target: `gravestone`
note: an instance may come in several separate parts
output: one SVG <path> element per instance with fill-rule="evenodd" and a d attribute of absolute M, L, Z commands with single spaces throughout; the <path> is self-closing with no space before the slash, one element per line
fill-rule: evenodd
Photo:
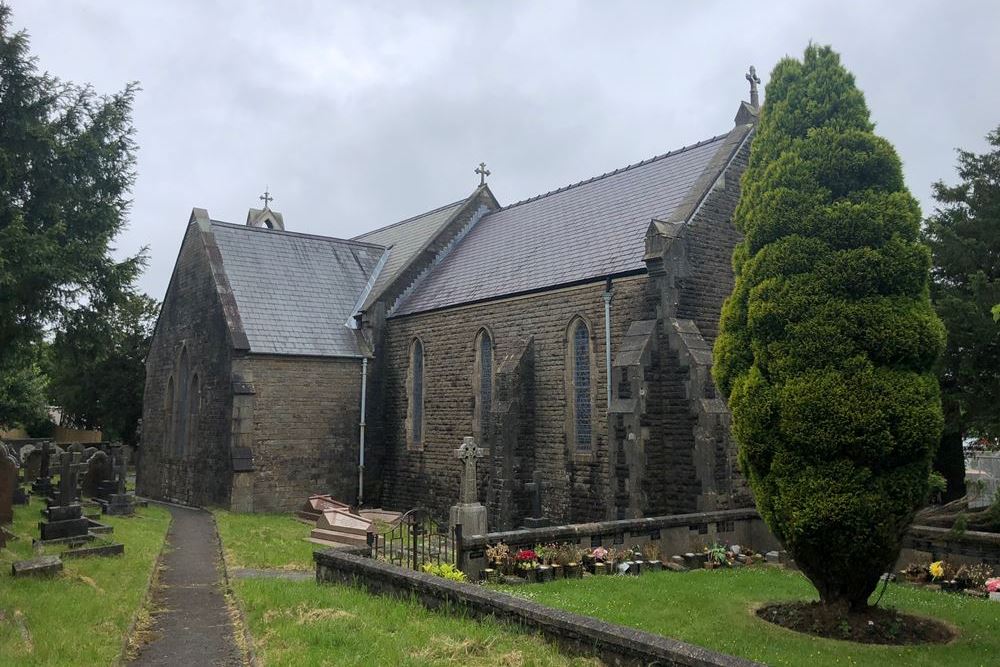
<path fill-rule="evenodd" d="M 0 525 L 13 523 L 13 515 L 14 494 L 18 479 L 18 464 L 5 445 L 0 442 Z"/>
<path fill-rule="evenodd" d="M 111 515 L 134 515 L 134 495 L 127 492 L 126 480 L 127 476 L 127 455 L 124 446 L 117 446 L 112 448 L 112 463 L 114 471 L 114 477 L 115 491 L 109 497 L 107 502 L 104 506 L 104 513 Z"/>
<path fill-rule="evenodd" d="M 13 495 L 13 505 L 26 505 L 29 501 L 28 496 L 22 487 L 20 478 L 18 473 L 22 467 L 16 451 L 12 446 L 0 442 L 0 452 L 6 447 L 7 455 L 19 469 L 15 473 Z"/>
<path fill-rule="evenodd" d="M 86 446 L 82 443 L 77 443 L 71 443 L 66 446 L 66 451 L 75 453 L 79 453 L 83 456 Z"/>
<path fill-rule="evenodd" d="M 542 493 L 544 485 L 542 472 L 536 470 L 533 474 L 533 481 L 525 484 L 525 489 L 529 495 L 531 510 L 530 516 L 524 519 L 524 526 L 527 528 L 536 528 L 545 527 L 551 525 L 550 520 L 543 515 L 542 506 Z"/>
<path fill-rule="evenodd" d="M 40 449 L 34 445 L 29 444 L 22 447 L 19 453 L 20 460 L 22 465 L 22 472 L 23 482 L 30 485 L 38 476 L 40 468 L 42 455 Z"/>
<path fill-rule="evenodd" d="M 82 508 L 77 499 L 79 475 L 86 466 L 80 462 L 81 453 L 62 453 L 60 460 L 60 481 L 58 493 L 54 502 L 43 513 L 48 521 L 38 522 L 42 541 L 72 537 L 87 536 L 89 523 L 82 515 Z"/>
<path fill-rule="evenodd" d="M 476 446 L 474 439 L 470 437 L 465 437 L 461 446 L 455 451 L 455 455 L 463 465 L 460 481 L 459 503 L 451 507 L 450 514 L 450 526 L 462 525 L 463 536 L 482 535 L 487 534 L 487 515 L 486 508 L 478 500 L 477 489 L 476 461 L 484 456 L 484 450 Z"/>
<path fill-rule="evenodd" d="M 94 498 L 102 497 L 100 491 L 105 490 L 103 498 L 107 499 L 114 490 L 114 471 L 111 460 L 105 452 L 96 450 L 87 462 L 87 469 L 84 475 L 82 487 L 82 494 L 87 497 Z"/>
<path fill-rule="evenodd" d="M 83 454 L 83 461 L 85 462 L 89 461 L 92 456 L 98 451 L 100 451 L 98 448 L 91 446 L 84 449 Z"/>
<path fill-rule="evenodd" d="M 32 493 L 37 496 L 48 497 L 52 492 L 52 487 L 50 473 L 51 459 L 56 450 L 55 446 L 47 441 L 40 446 L 39 465 L 38 472 L 33 481 L 32 486 Z"/>

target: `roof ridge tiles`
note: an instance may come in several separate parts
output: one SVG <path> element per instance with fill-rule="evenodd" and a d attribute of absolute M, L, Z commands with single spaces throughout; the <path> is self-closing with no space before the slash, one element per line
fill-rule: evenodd
<path fill-rule="evenodd" d="M 231 228 L 244 230 L 252 232 L 273 234 L 290 236 L 343 243 L 348 244 L 381 249 L 385 249 L 386 246 L 380 244 L 353 239 L 347 239 L 336 237 L 292 231 L 271 229 L 263 227 L 251 227 L 247 225 L 227 222 L 218 220 L 210 220 L 211 224 L 216 225 L 220 225 Z"/>
<path fill-rule="evenodd" d="M 351 238 L 357 239 L 409 223 L 441 211 L 448 208 L 461 204 L 467 201 L 470 197 L 466 197 L 461 199 L 435 208 L 394 223 L 365 232 Z"/>
<path fill-rule="evenodd" d="M 627 165 L 609 172 L 560 187 L 553 190 L 518 201 L 498 209 L 504 211 L 554 195 L 581 186 L 624 172 L 670 157 L 698 148 L 707 144 L 721 140 L 728 136 L 728 132 L 692 144 Z"/>

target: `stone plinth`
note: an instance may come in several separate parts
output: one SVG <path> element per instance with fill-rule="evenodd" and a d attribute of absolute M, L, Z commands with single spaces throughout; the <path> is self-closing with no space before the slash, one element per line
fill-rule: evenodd
<path fill-rule="evenodd" d="M 14 577 L 23 576 L 53 575 L 59 573 L 63 568 L 63 564 L 59 556 L 44 556 L 29 560 L 13 562 L 12 567 L 12 574 Z"/>
<path fill-rule="evenodd" d="M 116 515 L 121 516 L 134 514 L 134 496 L 131 494 L 122 494 L 116 493 L 111 495 L 104 507 L 104 513 L 108 515 Z"/>
<path fill-rule="evenodd" d="M 477 535 L 482 535 L 487 533 L 487 510 L 481 503 L 462 503 L 451 507 L 449 524 L 452 529 L 457 525 L 462 525 L 462 534 L 466 536 Z"/>

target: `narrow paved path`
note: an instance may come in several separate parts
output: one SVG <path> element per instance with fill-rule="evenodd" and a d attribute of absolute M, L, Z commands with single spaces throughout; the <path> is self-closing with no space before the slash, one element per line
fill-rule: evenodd
<path fill-rule="evenodd" d="M 155 600 L 154 640 L 143 648 L 133 665 L 148 666 L 234 666 L 242 664 L 241 654 L 233 639 L 233 630 L 222 588 L 219 540 L 212 515 L 206 511 L 163 505 L 174 517 L 167 537 L 167 549 L 162 560 L 163 570 Z"/>

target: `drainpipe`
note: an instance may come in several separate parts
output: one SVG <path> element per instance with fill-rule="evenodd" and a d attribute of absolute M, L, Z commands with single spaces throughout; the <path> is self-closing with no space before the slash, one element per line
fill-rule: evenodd
<path fill-rule="evenodd" d="M 362 363 L 362 374 L 361 397 L 360 420 L 359 453 L 358 478 L 358 507 L 360 508 L 363 504 L 364 475 L 365 459 L 365 440 L 366 418 L 366 392 L 367 378 L 368 358 L 363 356 Z"/>
<path fill-rule="evenodd" d="M 605 330 L 606 376 L 607 410 L 610 415 L 612 396 L 612 365 L 611 342 L 611 303 L 613 295 L 612 280 L 609 275 L 606 284 L 606 289 L 603 295 L 605 315 Z"/>

